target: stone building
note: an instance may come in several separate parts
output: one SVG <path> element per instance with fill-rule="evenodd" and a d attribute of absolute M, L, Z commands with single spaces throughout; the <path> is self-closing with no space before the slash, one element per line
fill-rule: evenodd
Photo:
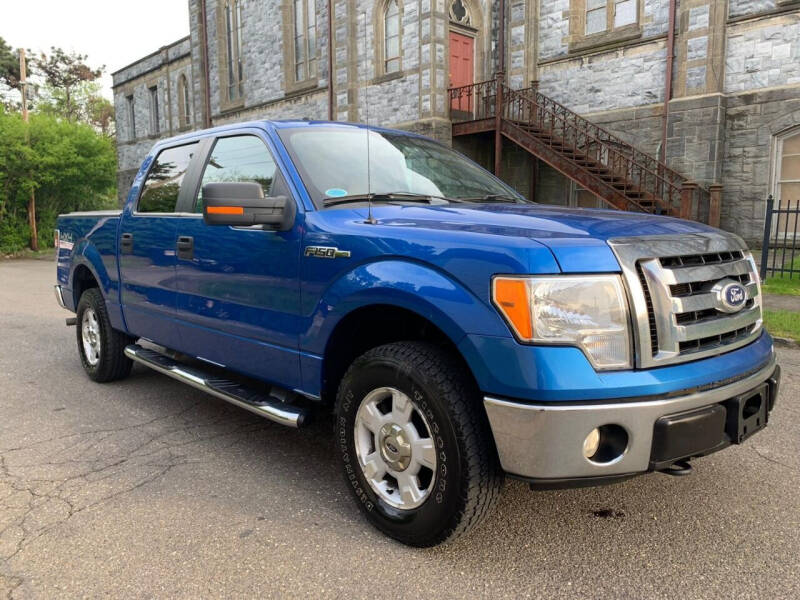
<path fill-rule="evenodd" d="M 507 91 L 503 98 L 570 109 L 603 128 L 602 153 L 628 156 L 625 169 L 648 173 L 649 157 L 660 159 L 684 177 L 721 194 L 720 225 L 753 241 L 761 235 L 767 194 L 800 200 L 800 0 L 392 0 L 189 0 L 190 35 L 114 73 L 120 193 L 124 197 L 139 163 L 156 139 L 189 130 L 242 120 L 302 118 L 365 122 L 416 131 L 452 144 L 491 169 L 497 163 L 501 176 L 526 195 L 542 202 L 573 205 L 605 205 L 600 192 L 616 184 L 613 176 L 597 181 L 597 170 L 537 125 L 516 136 L 507 133 L 491 113 L 479 115 L 479 102 L 495 103 L 494 88 L 468 85 L 493 80 L 500 71 L 508 90 L 539 89 L 522 98 Z M 631 201 L 644 203 L 648 193 L 635 191 Z M 666 167 L 654 166 L 652 177 L 660 181 Z M 466 108 L 455 99 L 468 92 Z"/>

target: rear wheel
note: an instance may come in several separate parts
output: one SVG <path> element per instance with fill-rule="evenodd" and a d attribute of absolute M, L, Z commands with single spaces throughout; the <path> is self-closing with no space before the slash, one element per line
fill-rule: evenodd
<path fill-rule="evenodd" d="M 368 519 L 381 531 L 409 545 L 425 547 L 452 540 L 474 527 L 489 513 L 499 494 L 502 477 L 485 414 L 480 408 L 478 392 L 464 368 L 439 347 L 423 342 L 399 342 L 375 348 L 356 359 L 342 380 L 337 398 L 336 434 L 348 485 Z"/>
<path fill-rule="evenodd" d="M 82 294 L 77 307 L 77 325 L 76 329 L 77 343 L 82 365 L 88 376 L 96 382 L 108 382 L 124 378 L 130 373 L 132 361 L 124 355 L 124 348 L 134 340 L 125 333 L 112 329 L 105 303 L 98 288 L 90 288 Z"/>

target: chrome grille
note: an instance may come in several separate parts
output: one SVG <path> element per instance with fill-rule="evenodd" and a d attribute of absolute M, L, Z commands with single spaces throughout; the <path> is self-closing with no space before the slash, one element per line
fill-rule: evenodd
<path fill-rule="evenodd" d="M 638 367 L 648 367 L 683 362 L 738 348 L 755 339 L 761 328 L 762 321 L 760 292 L 754 265 L 741 239 L 731 234 L 712 232 L 712 233 L 612 239 L 609 243 L 622 267 L 632 306 Z M 745 290 L 745 304 L 738 312 L 732 313 L 722 311 L 714 286 L 729 281 L 741 283 Z"/>

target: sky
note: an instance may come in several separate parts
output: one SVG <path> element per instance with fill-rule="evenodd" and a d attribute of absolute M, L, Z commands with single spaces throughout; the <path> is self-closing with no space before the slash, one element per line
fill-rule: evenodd
<path fill-rule="evenodd" d="M 48 51 L 52 45 L 88 56 L 87 63 L 94 68 L 106 65 L 102 81 L 104 95 L 111 100 L 111 73 L 160 48 L 187 35 L 189 31 L 188 0 L 0 0 L 0 36 L 13 48 L 24 47 L 35 52 Z"/>

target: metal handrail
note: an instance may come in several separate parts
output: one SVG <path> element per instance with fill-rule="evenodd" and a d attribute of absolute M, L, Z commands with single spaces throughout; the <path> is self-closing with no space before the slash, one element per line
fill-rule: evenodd
<path fill-rule="evenodd" d="M 503 117 L 509 120 L 523 122 L 551 135 L 551 141 L 566 142 L 575 151 L 582 151 L 585 157 L 600 163 L 621 179 L 623 194 L 634 190 L 648 193 L 661 211 L 670 212 L 678 206 L 682 177 L 661 163 L 630 146 L 620 139 L 547 97 L 534 90 L 510 90 L 504 90 L 505 103 Z M 630 155 L 620 150 L 619 145 L 630 149 Z"/>
<path fill-rule="evenodd" d="M 554 142 L 576 154 L 599 163 L 618 179 L 617 184 L 622 184 L 622 194 L 636 191 L 648 196 L 647 202 L 653 201 L 658 210 L 674 214 L 686 210 L 686 198 L 681 198 L 687 179 L 656 158 L 637 149 L 617 136 L 590 121 L 533 88 L 513 90 L 495 79 L 449 89 L 451 118 L 454 123 L 489 119 L 498 116 L 515 124 L 530 127 L 551 137 L 548 144 L 552 147 Z M 696 186 L 697 199 L 689 199 L 689 210 L 701 218 L 704 210 L 708 210 L 710 196 L 707 189 Z M 498 85 L 502 85 L 501 94 L 501 106 L 497 108 Z M 631 200 L 633 204 L 640 205 L 637 201 Z"/>

